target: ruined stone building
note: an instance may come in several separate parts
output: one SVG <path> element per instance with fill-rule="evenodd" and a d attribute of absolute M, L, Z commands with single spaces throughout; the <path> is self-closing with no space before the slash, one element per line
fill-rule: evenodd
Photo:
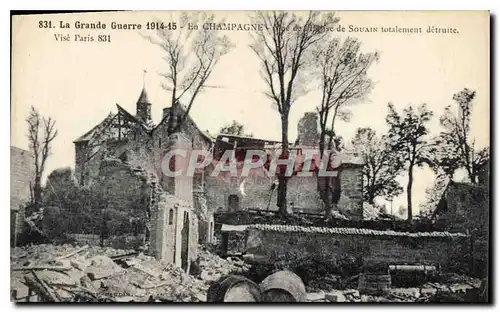
<path fill-rule="evenodd" d="M 478 174 L 478 184 L 462 183 L 451 181 L 448 184 L 434 212 L 434 216 L 437 218 L 436 222 L 445 229 L 467 233 L 471 235 L 470 239 L 472 252 L 471 270 L 476 275 L 482 276 L 486 275 L 488 264 L 487 265 L 490 240 L 489 241 L 490 227 L 490 159 L 480 166 Z"/>
<path fill-rule="evenodd" d="M 463 231 L 463 232 L 476 230 L 487 231 L 488 228 L 490 200 L 489 193 L 489 181 L 490 177 L 489 160 L 480 167 L 478 177 L 478 183 L 476 184 L 450 181 L 446 187 L 433 215 L 438 216 L 438 221 L 445 224 L 447 228 Z"/>
<path fill-rule="evenodd" d="M 157 257 L 188 269 L 190 262 L 197 257 L 197 247 L 199 236 L 209 240 L 210 233 L 199 233 L 198 220 L 200 219 L 201 229 L 211 229 L 206 223 L 214 221 L 202 211 L 194 209 L 195 205 L 193 196 L 195 187 L 193 178 L 189 180 L 182 176 L 176 177 L 168 177 L 162 174 L 162 159 L 165 152 L 172 148 L 199 149 L 208 149 L 211 145 L 211 138 L 199 130 L 189 116 L 179 132 L 168 136 L 169 119 L 173 115 L 170 108 L 165 108 L 162 120 L 156 125 L 152 125 L 151 106 L 146 90 L 143 89 L 137 102 L 137 114 L 133 115 L 117 104 L 118 112 L 107 116 L 102 122 L 74 141 L 75 147 L 75 177 L 82 186 L 88 186 L 98 184 L 108 198 L 110 208 L 117 210 L 127 209 L 132 212 L 143 212 L 147 221 L 146 241 L 150 243 L 151 252 Z M 181 107 L 175 116 L 181 116 Z"/>
<path fill-rule="evenodd" d="M 247 177 L 231 177 L 229 173 L 214 177 L 207 175 L 205 192 L 209 206 L 227 212 L 250 209 L 277 210 L 277 201 L 276 192 L 271 192 L 271 186 L 276 180 L 267 173 L 265 162 L 264 166 L 250 170 Z M 289 212 L 295 212 L 319 214 L 324 213 L 323 202 L 318 192 L 318 184 L 316 175 L 302 176 L 297 175 L 303 168 L 306 150 L 318 150 L 318 136 L 316 114 L 306 113 L 299 123 L 299 138 L 298 143 L 289 145 L 290 153 L 295 153 L 295 165 L 293 175 L 289 178 L 287 186 L 287 196 Z M 342 185 L 337 209 L 344 215 L 354 219 L 362 218 L 362 176 L 361 165 L 358 159 L 348 154 L 340 154 L 336 156 L 334 169 L 337 173 Z M 225 150 L 235 149 L 235 156 L 239 164 L 243 164 L 247 150 L 262 150 L 266 155 L 268 162 L 281 148 L 281 142 L 230 135 L 220 134 L 215 141 L 214 158 L 218 160 Z M 319 163 L 312 163 L 309 171 L 317 171 Z M 309 123 L 310 128 L 303 128 L 302 125 Z"/>
<path fill-rule="evenodd" d="M 75 177 L 81 185 L 103 184 L 109 195 L 118 194 L 112 202 L 118 207 L 130 205 L 119 199 L 137 196 L 143 199 L 134 202 L 148 212 L 149 224 L 148 237 L 156 254 L 178 264 L 183 250 L 187 250 L 198 241 L 211 241 L 213 234 L 213 212 L 217 210 L 234 211 L 252 208 L 276 210 L 276 194 L 270 194 L 270 188 L 274 181 L 261 169 L 256 169 L 246 178 L 223 176 L 214 177 L 210 175 L 213 165 L 195 172 L 194 177 L 183 175 L 168 178 L 162 171 L 162 166 L 168 166 L 172 170 L 181 167 L 174 157 L 168 164 L 163 163 L 164 154 L 174 149 L 182 149 L 188 152 L 195 150 L 212 151 L 215 159 L 225 150 L 234 149 L 238 159 L 242 159 L 247 149 L 260 149 L 269 154 L 280 148 L 279 142 L 227 135 L 222 135 L 215 138 L 200 130 L 194 121 L 187 114 L 181 104 L 164 108 L 161 121 L 155 125 L 152 120 L 151 105 L 144 87 L 137 101 L 135 114 L 131 114 L 117 104 L 118 113 L 110 113 L 103 121 L 74 141 L 75 147 Z M 362 218 L 362 180 L 361 163 L 348 155 L 339 155 L 336 159 L 342 190 L 338 208 L 352 218 Z M 288 200 L 293 203 L 294 210 L 322 213 L 322 202 L 318 195 L 316 177 L 293 177 L 288 182 Z M 316 113 L 307 113 L 299 123 L 299 141 L 290 145 L 291 152 L 299 154 L 306 148 L 316 148 L 318 134 Z M 170 241 L 168 251 L 160 249 L 160 241 Z M 168 131 L 178 126 L 178 131 Z"/>
<path fill-rule="evenodd" d="M 10 194 L 11 238 L 11 245 L 15 245 L 17 236 L 23 231 L 25 211 L 25 204 L 31 200 L 31 183 L 33 182 L 34 174 L 34 157 L 32 152 L 11 146 L 10 151 L 10 186 L 11 190 Z"/>

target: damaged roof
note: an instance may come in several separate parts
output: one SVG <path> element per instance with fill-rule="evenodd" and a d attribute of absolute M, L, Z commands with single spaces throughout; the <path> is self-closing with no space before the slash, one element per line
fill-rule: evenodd
<path fill-rule="evenodd" d="M 235 141 L 243 142 L 243 149 L 248 148 L 253 141 L 256 144 L 264 145 L 264 150 L 269 152 L 277 148 L 281 148 L 281 141 L 268 140 L 245 136 L 229 134 L 217 134 L 216 141 L 225 143 L 227 145 L 233 145 Z M 343 166 L 363 166 L 365 163 L 361 156 L 354 151 L 344 150 L 335 154 L 336 162 L 338 163 L 336 167 Z M 313 149 L 316 147 L 303 145 L 298 145 L 290 143 L 289 146 L 289 150 L 304 150 Z M 236 147 L 241 148 L 241 145 Z"/>
<path fill-rule="evenodd" d="M 211 136 L 208 132 L 209 131 L 202 131 L 194 121 L 188 113 L 186 120 L 190 122 L 191 122 L 194 127 L 199 133 L 205 139 L 210 142 L 214 142 L 215 138 Z M 172 110 L 172 106 L 164 108 L 164 115 L 160 122 L 159 122 L 153 130 L 154 131 L 162 124 L 167 121 L 170 116 Z M 183 105 L 179 103 L 178 108 L 179 108 L 181 112 L 185 113 L 186 109 Z"/>
<path fill-rule="evenodd" d="M 112 116 L 113 119 L 118 113 L 119 114 L 120 114 L 131 121 L 137 124 L 142 128 L 148 131 L 149 129 L 148 125 L 146 124 L 141 120 L 134 116 L 121 106 L 119 104 L 115 104 L 118 110 L 117 114 L 111 114 L 111 113 L 98 124 L 92 128 L 84 134 L 72 142 L 75 143 L 89 141 L 94 133 L 94 132 L 108 117 Z"/>
<path fill-rule="evenodd" d="M 410 237 L 417 238 L 424 237 L 447 238 L 466 237 L 466 235 L 462 233 L 438 232 L 400 232 L 389 230 L 384 231 L 361 228 L 338 228 L 316 227 L 311 227 L 291 225 L 256 224 L 254 224 L 247 227 L 262 231 L 286 233 L 313 233 L 322 234 L 345 235 L 357 235 L 380 236 L 403 237 Z"/>

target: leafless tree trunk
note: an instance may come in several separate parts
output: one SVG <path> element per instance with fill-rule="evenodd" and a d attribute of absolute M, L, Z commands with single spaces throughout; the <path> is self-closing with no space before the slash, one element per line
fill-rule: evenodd
<path fill-rule="evenodd" d="M 440 123 L 446 129 L 437 136 L 434 140 L 434 146 L 429 155 L 429 163 L 436 170 L 443 170 L 451 179 L 457 169 L 462 168 L 466 170 L 469 179 L 471 183 L 478 183 L 477 176 L 479 167 L 485 163 L 489 158 L 489 146 L 476 151 L 475 141 L 470 132 L 470 125 L 473 102 L 476 96 L 476 91 L 465 88 L 452 96 L 458 107 L 458 114 L 454 113 L 449 106 L 445 108 L 445 113 L 440 118 Z"/>
<path fill-rule="evenodd" d="M 378 53 L 362 53 L 360 49 L 361 43 L 355 38 L 349 37 L 342 42 L 338 37 L 324 43 L 320 44 L 315 52 L 316 74 L 319 78 L 322 95 L 321 102 L 317 109 L 320 121 L 320 138 L 319 147 L 321 157 L 325 156 L 325 149 L 332 150 L 336 136 L 335 131 L 335 123 L 338 118 L 348 122 L 351 113 L 347 107 L 357 103 L 369 93 L 374 85 L 366 73 L 373 63 L 378 60 Z M 340 192 L 339 184 L 336 177 L 318 177 L 318 190 L 326 208 L 326 217 L 328 219 L 332 204 L 336 204 L 335 198 L 339 198 L 339 194 L 332 194 Z M 330 150 L 325 157 L 332 157 Z"/>
<path fill-rule="evenodd" d="M 198 24 L 215 23 L 215 16 L 211 14 L 191 12 L 182 14 L 179 25 L 174 29 L 165 28 L 156 30 L 156 36 L 144 35 L 145 38 L 162 49 L 165 54 L 163 58 L 167 65 L 167 70 L 159 73 L 166 80 L 161 86 L 166 90 L 171 92 L 171 101 L 172 117 L 168 121 L 169 133 L 177 132 L 187 117 L 199 93 L 207 87 L 206 83 L 216 65 L 221 57 L 230 51 L 232 45 L 227 36 L 221 34 L 215 30 L 195 29 L 187 27 L 187 23 Z M 179 111 L 182 100 L 186 101 L 187 107 Z"/>
<path fill-rule="evenodd" d="M 288 157 L 289 153 L 288 130 L 288 119 L 291 107 L 298 97 L 307 93 L 307 80 L 304 75 L 312 63 L 312 53 L 317 43 L 329 34 L 321 26 L 331 27 L 338 22 L 333 13 L 323 14 L 316 12 L 310 12 L 305 15 L 288 12 L 256 12 L 251 18 L 252 23 L 263 25 L 261 29 L 252 34 L 254 43 L 250 46 L 262 63 L 262 76 L 267 86 L 266 94 L 276 107 L 281 116 L 282 140 L 282 146 L 281 157 Z M 288 179 L 282 169 L 278 173 L 278 184 L 277 204 L 279 208 L 279 213 L 283 215 L 287 213 L 287 203 L 286 196 Z"/>
<path fill-rule="evenodd" d="M 42 189 L 41 182 L 47 160 L 50 154 L 51 147 L 51 143 L 56 137 L 58 133 L 55 127 L 55 122 L 51 117 L 45 118 L 41 116 L 34 106 L 31 106 L 29 114 L 26 120 L 28 124 L 28 135 L 30 150 L 33 152 L 35 169 L 33 185 L 33 195 L 32 202 L 36 211 L 40 209 L 42 197 Z"/>
<path fill-rule="evenodd" d="M 408 173 L 407 193 L 407 221 L 411 224 L 413 219 L 412 208 L 412 196 L 413 176 L 414 165 L 411 161 L 410 163 Z"/>

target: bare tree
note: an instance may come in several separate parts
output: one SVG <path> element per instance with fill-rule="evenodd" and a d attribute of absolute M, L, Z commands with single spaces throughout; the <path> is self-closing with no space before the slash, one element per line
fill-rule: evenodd
<path fill-rule="evenodd" d="M 315 46 L 329 34 L 323 27 L 331 28 L 338 20 L 333 13 L 324 14 L 317 12 L 309 12 L 304 16 L 290 12 L 258 12 L 251 16 L 252 23 L 264 25 L 252 35 L 254 42 L 250 47 L 261 61 L 262 67 L 262 76 L 267 87 L 266 95 L 271 99 L 280 114 L 282 135 L 282 149 L 280 157 L 287 158 L 289 152 L 288 129 L 288 120 L 291 107 L 297 98 L 307 93 L 307 74 L 312 63 Z M 287 214 L 287 185 L 288 179 L 282 169 L 278 174 L 278 182 L 277 203 L 280 214 Z"/>
<path fill-rule="evenodd" d="M 189 12 L 191 13 L 183 13 L 180 19 L 180 25 L 173 27 L 168 27 L 157 28 L 156 36 L 144 35 L 145 38 L 162 49 L 165 54 L 163 58 L 167 65 L 167 71 L 158 73 L 165 79 L 162 87 L 171 93 L 171 102 L 172 112 L 177 112 L 177 107 L 184 98 L 187 106 L 182 116 L 169 119 L 169 133 L 177 132 L 186 119 L 198 94 L 207 87 L 206 83 L 216 65 L 222 56 L 230 51 L 232 45 L 227 36 L 220 34 L 217 30 L 198 29 L 187 27 L 187 23 L 198 24 L 215 22 L 215 15 L 203 13 Z"/>
<path fill-rule="evenodd" d="M 33 186 L 32 202 L 36 211 L 39 211 L 42 198 L 42 191 L 41 180 L 45 170 L 46 162 L 50 154 L 52 141 L 56 138 L 58 132 L 55 126 L 55 121 L 50 117 L 46 118 L 42 116 L 34 106 L 31 106 L 29 114 L 26 120 L 28 124 L 28 136 L 30 149 L 33 153 L 34 157 L 35 172 Z"/>
<path fill-rule="evenodd" d="M 329 133 L 335 133 L 335 123 L 339 117 L 342 121 L 349 121 L 351 116 L 349 106 L 359 103 L 372 89 L 374 84 L 367 74 L 368 70 L 374 62 L 378 61 L 379 56 L 378 52 L 366 53 L 362 53 L 360 49 L 362 43 L 356 38 L 348 37 L 343 42 L 338 38 L 334 38 L 325 45 L 321 46 L 315 53 L 315 57 L 322 95 L 321 102 L 317 109 L 320 119 L 320 152 L 322 156 L 326 146 L 331 149 L 335 135 L 328 135 Z"/>
<path fill-rule="evenodd" d="M 349 122 L 351 115 L 349 107 L 360 102 L 372 89 L 374 84 L 367 74 L 368 70 L 374 62 L 378 61 L 379 56 L 378 52 L 361 53 L 361 42 L 355 38 L 349 37 L 342 41 L 340 38 L 335 38 L 323 44 L 318 45 L 315 55 L 316 74 L 319 78 L 320 89 L 322 93 L 321 102 L 317 109 L 319 117 L 320 129 L 319 148 L 321 157 L 323 157 L 326 149 L 330 151 L 334 147 L 339 150 L 338 142 L 340 138 L 335 131 L 335 124 L 338 119 Z M 340 196 L 340 184 L 336 177 L 318 177 L 318 190 L 326 208 L 326 215 L 327 219 L 331 210 Z M 328 153 L 330 161 L 333 153 Z"/>
<path fill-rule="evenodd" d="M 453 178 L 454 173 L 457 169 L 462 168 L 466 170 L 468 179 L 471 183 L 477 183 L 477 177 L 479 168 L 489 157 L 489 148 L 476 149 L 475 139 L 470 136 L 470 124 L 473 100 L 474 100 L 477 92 L 464 88 L 463 90 L 453 95 L 453 99 L 456 103 L 458 107 L 458 114 L 452 112 L 451 106 L 446 107 L 444 113 L 440 118 L 440 122 L 444 129 L 435 140 L 435 144 L 429 154 L 429 162 L 435 171 L 442 170 L 449 178 Z"/>

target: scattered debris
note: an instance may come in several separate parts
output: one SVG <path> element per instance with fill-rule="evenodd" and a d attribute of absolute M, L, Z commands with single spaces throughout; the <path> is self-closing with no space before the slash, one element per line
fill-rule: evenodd
<path fill-rule="evenodd" d="M 197 260 L 199 273 L 194 276 L 175 266 L 158 261 L 154 258 L 135 251 L 90 246 L 78 247 L 70 245 L 53 245 L 44 244 L 11 248 L 11 297 L 13 301 L 46 302 L 207 302 L 208 289 L 215 282 L 233 275 L 250 276 L 255 269 L 238 257 L 221 258 L 213 253 L 207 248 L 200 246 Z M 306 285 L 305 301 L 312 302 L 479 302 L 486 291 L 486 281 L 457 274 L 443 274 L 432 280 L 411 288 L 390 288 L 388 292 L 383 294 L 360 293 L 353 282 L 362 275 L 357 275 L 345 278 L 335 275 L 327 275 L 310 280 Z M 241 293 L 242 289 L 235 288 L 232 294 L 234 301 Z M 273 299 L 280 297 L 280 293 L 273 293 Z"/>
<path fill-rule="evenodd" d="M 72 269 L 71 267 L 67 267 L 51 266 L 26 266 L 22 267 L 15 267 L 11 268 L 11 271 L 27 271 L 42 270 L 59 271 L 63 272 L 64 271 L 68 271 Z"/>
<path fill-rule="evenodd" d="M 194 278 L 178 267 L 158 261 L 154 258 L 134 251 L 92 246 L 75 247 L 71 245 L 56 245 L 42 244 L 23 247 L 18 247 L 11 249 L 11 295 L 13 301 L 76 302 L 197 302 L 206 300 L 206 293 L 211 281 Z M 226 275 L 232 270 L 241 271 L 248 267 L 242 261 L 236 259 L 225 260 L 202 249 L 200 255 L 202 273 L 221 276 Z M 33 298 L 30 294 L 30 289 L 37 295 Z"/>

